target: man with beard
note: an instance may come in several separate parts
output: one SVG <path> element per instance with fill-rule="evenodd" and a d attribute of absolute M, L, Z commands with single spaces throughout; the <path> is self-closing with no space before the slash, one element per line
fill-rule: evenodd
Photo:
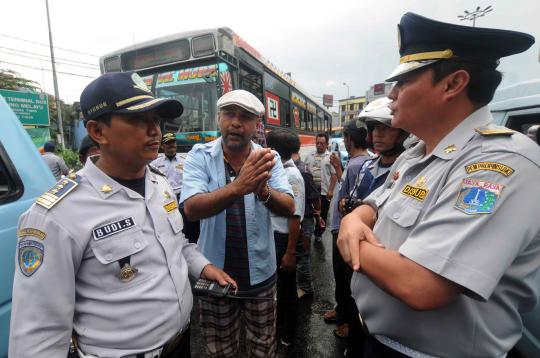
<path fill-rule="evenodd" d="M 182 183 L 184 167 L 184 157 L 177 153 L 176 137 L 174 133 L 168 132 L 163 135 L 161 145 L 163 152 L 163 156 L 159 156 L 150 164 L 159 170 L 166 176 L 169 183 L 173 189 L 175 196 L 179 201 L 182 188 Z M 183 232 L 190 242 L 196 243 L 199 236 L 199 221 L 192 222 L 187 219 L 182 208 L 180 208 L 184 224 Z"/>
<path fill-rule="evenodd" d="M 207 351 L 211 357 L 236 357 L 239 350 L 240 321 L 245 321 L 248 357 L 274 357 L 276 349 L 276 258 L 270 212 L 287 217 L 294 215 L 293 192 L 278 154 L 252 142 L 258 122 L 264 113 L 264 106 L 254 95 L 244 90 L 235 90 L 225 94 L 217 102 L 219 125 L 222 137 L 209 143 L 195 145 L 186 158 L 182 194 L 181 198 L 187 218 L 191 220 L 201 220 L 201 233 L 199 239 L 201 250 L 213 264 L 223 269 L 237 281 L 237 298 L 225 298 L 201 297 L 200 302 L 201 313 L 200 326 L 206 341 Z"/>

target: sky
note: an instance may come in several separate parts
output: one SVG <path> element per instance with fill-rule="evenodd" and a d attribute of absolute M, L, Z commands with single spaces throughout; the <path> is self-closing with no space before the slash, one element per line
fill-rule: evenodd
<path fill-rule="evenodd" d="M 163 0 L 146 1 L 102 0 L 85 1 L 75 0 L 49 0 L 52 33 L 57 63 L 59 95 L 67 103 L 78 101 L 81 92 L 88 83 L 100 74 L 98 66 L 99 56 L 140 42 L 167 35 L 186 31 L 227 26 L 243 38 L 284 72 L 292 72 L 292 78 L 314 98 L 331 93 L 335 100 L 348 96 L 363 96 L 371 85 L 382 82 L 399 62 L 396 26 L 404 13 L 409 11 L 438 20 L 465 25 L 472 25 L 457 18 L 463 11 L 491 5 L 495 9 L 484 17 L 477 19 L 477 26 L 516 30 L 530 33 L 538 40 L 527 52 L 501 60 L 499 69 L 504 74 L 502 86 L 540 77 L 539 47 L 540 33 L 538 0 L 445 1 L 425 0 L 360 0 L 306 1 L 274 0 L 269 2 L 236 0 L 222 1 L 201 0 L 197 1 Z M 47 92 L 54 93 L 48 44 L 49 40 L 45 0 L 4 0 L 0 25 L 0 68 L 17 71 L 24 77 L 34 80 Z"/>

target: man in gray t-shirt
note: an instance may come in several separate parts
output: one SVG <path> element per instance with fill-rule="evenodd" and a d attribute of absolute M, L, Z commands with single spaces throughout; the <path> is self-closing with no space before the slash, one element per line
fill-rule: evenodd
<path fill-rule="evenodd" d="M 49 167 L 56 180 L 60 180 L 62 175 L 67 175 L 70 169 L 66 165 L 62 157 L 59 156 L 54 153 L 55 149 L 55 144 L 51 141 L 44 144 L 44 149 L 45 153 L 42 156 L 45 161 Z"/>

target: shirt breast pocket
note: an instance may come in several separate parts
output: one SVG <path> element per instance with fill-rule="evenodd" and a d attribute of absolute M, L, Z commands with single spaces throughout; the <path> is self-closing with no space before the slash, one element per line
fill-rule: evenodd
<path fill-rule="evenodd" d="M 392 221 L 398 225 L 403 228 L 408 228 L 415 224 L 421 212 L 422 206 L 411 203 L 405 203 L 397 200 L 393 200 L 388 202 L 386 206 L 386 214 Z"/>
<path fill-rule="evenodd" d="M 145 262 L 146 248 L 148 244 L 140 228 L 136 227 L 100 240 L 92 240 L 90 244 L 93 253 L 97 261 L 94 273 L 98 275 L 105 291 L 110 293 L 127 289 L 140 284 L 151 278 L 150 272 L 140 267 Z M 129 257 L 129 265 L 137 271 L 131 271 L 127 276 L 128 279 L 121 280 L 120 275 L 121 267 L 125 262 L 121 260 Z"/>
<path fill-rule="evenodd" d="M 183 227 L 183 221 L 180 213 L 177 209 L 167 214 L 167 218 L 171 227 L 172 230 L 175 236 L 179 234 L 181 231 Z"/>

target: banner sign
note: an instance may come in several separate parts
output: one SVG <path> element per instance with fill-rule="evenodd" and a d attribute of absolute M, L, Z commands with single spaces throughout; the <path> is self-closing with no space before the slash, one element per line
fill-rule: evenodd
<path fill-rule="evenodd" d="M 333 95 L 331 95 L 323 94 L 323 105 L 327 107 L 332 107 L 333 105 Z"/>
<path fill-rule="evenodd" d="M 267 124 L 275 125 L 279 126 L 281 121 L 280 120 L 279 97 L 269 92 L 266 92 L 266 111 Z"/>
<path fill-rule="evenodd" d="M 2 95 L 10 107 L 17 116 L 23 125 L 49 126 L 49 112 L 47 95 L 43 93 L 23 92 L 0 89 L 0 95 Z"/>

